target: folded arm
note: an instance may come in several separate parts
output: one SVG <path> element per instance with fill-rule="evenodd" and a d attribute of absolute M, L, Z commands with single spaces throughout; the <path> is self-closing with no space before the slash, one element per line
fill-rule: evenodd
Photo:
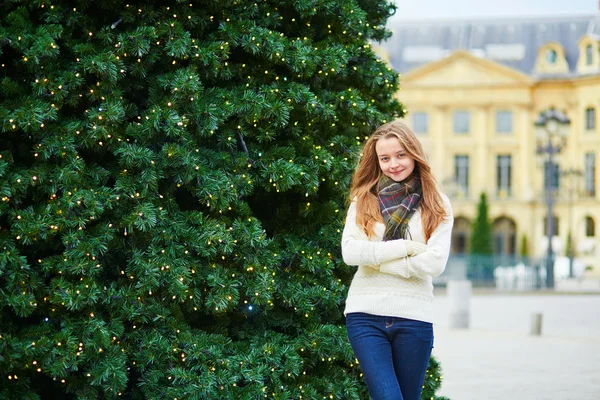
<path fill-rule="evenodd" d="M 418 277 L 428 275 L 434 277 L 439 276 L 445 269 L 449 255 L 453 223 L 453 215 L 450 203 L 446 196 L 443 196 L 447 215 L 445 220 L 435 229 L 428 241 L 426 250 L 419 254 L 412 256 L 394 260 L 385 261 L 380 264 L 380 271 L 386 273 L 393 274 L 408 278 L 413 276 Z"/>
<path fill-rule="evenodd" d="M 346 221 L 342 236 L 342 254 L 344 262 L 348 265 L 367 266 L 377 269 L 381 263 L 395 259 L 408 256 L 407 247 L 403 239 L 381 242 L 383 241 L 369 241 L 367 236 L 361 228 L 356 223 L 356 202 L 352 202 L 348 210 Z"/>

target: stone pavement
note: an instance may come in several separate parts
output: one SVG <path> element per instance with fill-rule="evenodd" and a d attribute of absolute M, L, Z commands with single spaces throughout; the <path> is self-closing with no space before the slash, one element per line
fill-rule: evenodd
<path fill-rule="evenodd" d="M 433 353 L 440 362 L 443 370 L 443 383 L 438 395 L 444 395 L 453 400 L 596 400 L 600 399 L 600 295 L 540 293 L 500 293 L 493 291 L 472 294 L 470 305 L 470 329 L 449 329 L 449 318 L 450 302 L 444 291 L 436 289 L 435 310 L 435 345 Z M 543 313 L 542 336 L 530 336 L 531 317 L 532 313 Z"/>

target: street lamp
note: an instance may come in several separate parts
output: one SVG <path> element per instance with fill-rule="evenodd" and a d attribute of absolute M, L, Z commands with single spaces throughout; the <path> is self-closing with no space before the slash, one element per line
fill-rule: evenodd
<path fill-rule="evenodd" d="M 548 238 L 547 254 L 546 258 L 547 284 L 548 288 L 554 288 L 554 256 L 552 246 L 553 224 L 553 213 L 555 182 L 557 178 L 558 168 L 555 167 L 554 155 L 559 153 L 565 144 L 570 121 L 564 113 L 554 109 L 549 109 L 541 113 L 535 122 L 536 132 L 536 137 L 538 144 L 536 153 L 544 158 L 545 181 L 545 198 L 547 209 L 546 222 L 546 234 Z"/>

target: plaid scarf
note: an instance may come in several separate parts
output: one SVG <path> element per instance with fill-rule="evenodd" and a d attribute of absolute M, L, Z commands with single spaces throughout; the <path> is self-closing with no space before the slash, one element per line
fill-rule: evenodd
<path fill-rule="evenodd" d="M 383 174 L 377 186 L 380 209 L 383 216 L 386 227 L 385 233 L 383 239 L 384 241 L 396 239 L 407 239 L 408 231 L 408 223 L 410 219 L 420 205 L 422 200 L 422 190 L 420 176 L 413 174 L 403 181 L 397 182 Z"/>

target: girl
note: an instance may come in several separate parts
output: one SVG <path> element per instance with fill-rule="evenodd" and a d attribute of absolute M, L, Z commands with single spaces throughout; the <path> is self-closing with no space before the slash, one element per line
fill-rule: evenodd
<path fill-rule="evenodd" d="M 342 237 L 342 251 L 344 263 L 358 267 L 349 289 L 345 310 L 348 338 L 359 362 L 372 400 L 419 400 L 425 373 L 433 345 L 432 307 L 433 293 L 432 277 L 440 275 L 444 270 L 449 255 L 453 218 L 450 201 L 438 188 L 420 143 L 411 130 L 402 122 L 396 121 L 380 126 L 365 144 L 362 157 L 354 174 L 350 192 L 350 204 Z"/>

